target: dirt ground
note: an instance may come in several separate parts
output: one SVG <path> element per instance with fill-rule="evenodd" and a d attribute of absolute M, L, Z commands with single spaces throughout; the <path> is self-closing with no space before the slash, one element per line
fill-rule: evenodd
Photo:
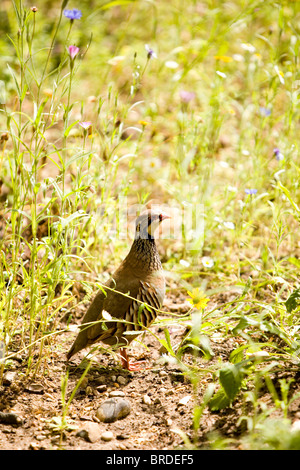
<path fill-rule="evenodd" d="M 85 365 L 84 358 L 86 351 L 78 355 L 68 364 L 65 359 L 65 354 L 72 342 L 75 333 L 66 332 L 57 337 L 59 346 L 53 348 L 53 352 L 48 359 L 48 374 L 41 374 L 29 380 L 24 375 L 26 368 L 22 357 L 17 356 L 12 362 L 11 367 L 4 375 L 5 379 L 1 388 L 0 412 L 12 413 L 20 421 L 13 423 L 0 423 L 0 450 L 41 450 L 45 449 L 88 450 L 167 450 L 184 449 L 184 438 L 182 432 L 192 441 L 194 437 L 192 423 L 194 400 L 192 386 L 188 378 L 183 376 L 177 365 L 166 361 L 160 344 L 154 335 L 147 333 L 143 339 L 144 346 L 135 341 L 130 348 L 130 356 L 146 361 L 146 368 L 138 372 L 129 372 L 122 369 L 116 357 L 102 350 L 95 356 L 87 375 L 78 389 L 68 409 L 68 427 L 61 432 L 58 426 L 62 411 L 61 376 L 69 369 L 67 392 L 67 399 L 82 375 Z M 204 411 L 196 438 L 197 448 L 206 448 L 208 432 L 216 431 L 223 437 L 235 438 L 237 445 L 232 448 L 238 448 L 238 437 L 243 430 L 236 424 L 243 411 L 238 399 L 233 407 L 218 412 Z M 116 394 L 121 396 L 130 403 L 130 413 L 124 418 L 111 423 L 103 423 L 97 417 L 97 410 L 102 402 Z M 212 340 L 213 357 L 210 361 L 197 357 L 198 366 L 204 368 L 211 367 L 215 362 L 228 360 L 229 354 L 237 345 L 234 338 L 227 337 L 226 341 L 220 337 L 216 341 Z M 169 326 L 171 344 L 177 344 L 185 333 L 185 326 Z M 200 399 L 209 382 L 213 380 L 212 374 L 205 372 L 199 383 L 197 394 Z M 180 298 L 169 299 L 167 301 L 167 306 L 176 309 L 176 303 L 184 310 L 184 300 Z M 151 330 L 162 339 L 165 335 L 161 326 L 155 326 Z M 292 414 L 298 420 L 298 403 L 294 402 Z M 185 362 L 196 360 L 186 353 Z M 270 401 L 270 397 L 266 393 L 266 402 Z"/>
<path fill-rule="evenodd" d="M 161 349 L 161 345 L 153 335 L 147 333 L 143 339 L 144 346 L 135 341 L 130 348 L 130 355 L 137 359 L 145 360 L 145 368 L 138 372 L 129 372 L 122 369 L 117 359 L 102 350 L 94 357 L 91 367 L 76 394 L 68 410 L 68 422 L 70 426 L 61 433 L 55 426 L 62 412 L 61 376 L 69 368 L 67 399 L 84 371 L 86 363 L 82 362 L 87 351 L 79 354 L 68 364 L 64 355 L 71 344 L 75 333 L 68 332 L 57 337 L 60 348 L 54 347 L 52 355 L 48 360 L 49 373 L 45 375 L 41 373 L 35 378 L 27 379 L 23 376 L 26 368 L 22 357 L 16 357 L 11 367 L 4 375 L 5 379 L 1 388 L 0 411 L 15 414 L 21 420 L 16 424 L 0 423 L 0 449 L 95 449 L 129 450 L 170 449 L 182 448 L 183 440 L 180 430 L 193 439 L 192 422 L 194 402 L 191 383 L 176 365 L 166 362 Z M 124 418 L 111 423 L 100 422 L 96 415 L 97 410 L 102 402 L 115 394 L 111 392 L 118 392 L 130 403 L 130 414 Z M 218 414 L 205 411 L 198 439 L 205 442 L 205 434 L 213 429 L 226 430 L 233 428 L 238 417 L 232 409 Z M 226 360 L 234 344 L 219 343 L 212 344 L 215 352 L 214 361 L 219 359 Z M 181 340 L 185 330 L 184 326 L 171 326 L 169 330 L 172 344 L 176 344 Z M 212 378 L 210 374 L 205 373 L 198 391 L 200 395 Z M 151 329 L 159 337 L 164 338 L 163 327 L 155 326 Z M 209 361 L 199 358 L 200 367 L 206 367 Z M 90 423 L 97 423 L 93 426 L 93 435 L 89 435 Z M 180 304 L 184 306 L 181 299 L 177 299 Z M 176 300 L 171 305 L 176 308 Z M 185 360 L 190 361 L 187 354 Z"/>

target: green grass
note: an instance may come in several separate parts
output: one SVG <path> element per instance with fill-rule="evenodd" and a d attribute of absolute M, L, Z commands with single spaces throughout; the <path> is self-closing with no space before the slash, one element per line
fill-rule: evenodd
<path fill-rule="evenodd" d="M 158 1 L 79 2 L 83 18 L 70 22 L 62 13 L 65 8 L 78 7 L 74 2 L 39 2 L 39 11 L 33 12 L 22 0 L 2 3 L 0 9 L 1 92 L 5 91 L 0 108 L 0 333 L 1 375 L 17 351 L 26 351 L 26 375 L 49 373 L 47 361 L 52 347 L 64 349 L 58 339 L 79 303 L 84 300 L 120 261 L 129 243 L 126 227 L 122 225 L 122 208 L 147 203 L 158 203 L 193 217 L 203 217 L 205 232 L 192 234 L 187 226 L 180 227 L 181 236 L 159 240 L 164 266 L 168 273 L 168 292 L 202 289 L 210 299 L 206 308 L 184 318 L 171 317 L 170 322 L 189 321 L 193 329 L 188 341 L 209 360 L 213 336 L 235 339 L 239 345 L 230 354 L 228 361 L 203 370 L 185 363 L 183 342 L 175 352 L 167 336 L 164 344 L 191 379 L 195 390 L 194 435 L 197 448 L 197 432 L 204 407 L 219 410 L 231 406 L 237 399 L 251 407 L 251 416 L 245 417 L 245 447 L 282 448 L 272 434 L 271 408 L 267 410 L 260 398 L 259 391 L 263 380 L 273 400 L 274 408 L 281 413 L 276 429 L 286 437 L 285 448 L 300 448 L 299 435 L 290 429 L 289 404 L 296 398 L 290 381 L 274 386 L 277 371 L 299 372 L 299 223 L 300 215 L 299 104 L 300 76 L 298 60 L 300 7 L 297 1 Z M 214 387 L 208 389 L 203 402 L 197 403 L 197 388 L 205 371 L 214 375 Z M 232 445 L 213 435 L 209 446 L 213 448 Z M 74 60 L 70 60 L 68 48 L 72 44 L 81 49 Z M 182 90 L 195 93 L 189 102 L 182 100 Z M 87 132 L 77 123 L 89 120 L 93 125 Z M 146 43 L 156 52 L 157 58 L 147 56 Z M 284 157 L 277 160 L 273 148 L 278 148 Z M 211 258 L 209 267 L 203 263 L 203 257 Z M 78 294 L 80 287 L 86 292 L 84 298 Z"/>

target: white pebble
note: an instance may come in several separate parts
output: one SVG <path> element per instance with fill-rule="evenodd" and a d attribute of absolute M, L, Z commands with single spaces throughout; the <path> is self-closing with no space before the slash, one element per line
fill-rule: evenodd
<path fill-rule="evenodd" d="M 146 395 L 143 396 L 143 403 L 147 405 L 151 405 L 152 402 L 150 397 L 146 394 Z"/>
<path fill-rule="evenodd" d="M 104 431 L 106 432 L 102 433 L 101 438 L 103 441 L 111 441 L 114 437 L 113 433 L 110 431 Z"/>

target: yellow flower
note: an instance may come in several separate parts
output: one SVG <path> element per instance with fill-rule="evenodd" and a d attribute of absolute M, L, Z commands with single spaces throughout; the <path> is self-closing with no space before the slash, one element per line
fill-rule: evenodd
<path fill-rule="evenodd" d="M 189 294 L 190 298 L 187 299 L 191 304 L 194 307 L 198 309 L 204 309 L 207 305 L 210 299 L 206 297 L 204 293 L 198 288 L 194 288 L 191 293 L 190 291 L 186 292 Z"/>
<path fill-rule="evenodd" d="M 233 61 L 232 57 L 229 56 L 217 55 L 213 57 L 215 58 L 214 59 L 227 63 L 231 62 Z"/>

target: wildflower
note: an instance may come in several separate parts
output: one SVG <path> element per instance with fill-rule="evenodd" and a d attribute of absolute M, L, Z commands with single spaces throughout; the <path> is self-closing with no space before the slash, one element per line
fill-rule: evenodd
<path fill-rule="evenodd" d="M 204 267 L 209 268 L 213 267 L 214 263 L 213 259 L 207 256 L 203 256 L 205 257 L 202 257 L 201 261 Z"/>
<path fill-rule="evenodd" d="M 192 306 L 198 309 L 204 309 L 207 305 L 210 299 L 206 297 L 204 293 L 198 288 L 196 288 L 191 291 L 189 291 L 187 292 L 190 297 L 190 298 L 187 299 L 189 303 L 191 303 Z"/>
<path fill-rule="evenodd" d="M 34 11 L 34 13 L 38 11 L 38 8 L 35 6 L 34 6 L 30 8 L 33 13 Z"/>
<path fill-rule="evenodd" d="M 175 69 L 178 68 L 179 64 L 175 61 L 173 61 L 169 60 L 171 61 L 166 61 L 165 64 L 166 67 L 171 69 Z"/>
<path fill-rule="evenodd" d="M 279 148 L 275 148 L 274 147 L 273 152 L 277 161 L 280 161 L 284 159 L 284 155 L 280 152 Z"/>
<path fill-rule="evenodd" d="M 88 130 L 92 125 L 93 124 L 89 121 L 84 121 L 86 122 L 81 122 L 77 123 L 85 130 Z"/>
<path fill-rule="evenodd" d="M 147 56 L 148 60 L 152 58 L 157 58 L 157 56 L 153 49 L 147 44 L 146 43 L 145 48 L 148 53 Z"/>
<path fill-rule="evenodd" d="M 82 14 L 81 10 L 77 9 L 73 9 L 69 10 L 65 9 L 67 10 L 64 10 L 64 16 L 72 21 L 76 20 L 77 19 L 81 19 L 82 15 Z"/>
<path fill-rule="evenodd" d="M 195 93 L 189 91 L 181 90 L 179 94 L 180 94 L 180 99 L 181 97 L 182 102 L 187 103 L 188 103 L 195 98 Z"/>
<path fill-rule="evenodd" d="M 71 60 L 74 60 L 77 55 L 79 52 L 79 48 L 76 46 L 72 45 L 68 47 L 68 49 Z"/>
<path fill-rule="evenodd" d="M 267 117 L 271 115 L 271 110 L 267 108 L 263 107 L 260 107 L 259 109 L 261 116 Z"/>
<path fill-rule="evenodd" d="M 183 266 L 185 267 L 189 267 L 190 265 L 191 264 L 187 261 L 183 259 L 180 259 L 179 263 Z"/>
<path fill-rule="evenodd" d="M 226 221 L 223 223 L 225 227 L 231 230 L 234 230 L 235 229 L 235 225 L 234 223 L 229 221 Z"/>
<path fill-rule="evenodd" d="M 116 66 L 120 64 L 121 62 L 125 60 L 125 56 L 119 55 L 121 56 L 115 56 L 108 60 L 107 62 L 109 65 Z"/>
<path fill-rule="evenodd" d="M 285 82 L 283 76 L 284 78 L 284 75 L 282 71 L 281 72 L 276 64 L 274 67 L 274 68 L 277 75 L 281 84 L 284 84 Z"/>
<path fill-rule="evenodd" d="M 222 72 L 217 70 L 216 73 L 216 74 L 222 78 L 226 78 L 227 77 L 225 73 Z"/>
<path fill-rule="evenodd" d="M 229 56 L 217 55 L 213 57 L 215 58 L 213 59 L 221 61 L 225 63 L 228 63 L 233 61 L 233 58 Z"/>
<path fill-rule="evenodd" d="M 49 88 L 47 88 L 43 90 L 43 93 L 46 97 L 51 98 L 53 95 L 53 90 Z"/>
<path fill-rule="evenodd" d="M 243 49 L 251 53 L 253 53 L 257 50 L 256 49 L 252 44 L 246 43 L 242 43 L 241 45 L 242 49 Z"/>
<path fill-rule="evenodd" d="M 257 189 L 245 189 L 245 193 L 249 195 L 253 195 L 257 193 Z"/>

